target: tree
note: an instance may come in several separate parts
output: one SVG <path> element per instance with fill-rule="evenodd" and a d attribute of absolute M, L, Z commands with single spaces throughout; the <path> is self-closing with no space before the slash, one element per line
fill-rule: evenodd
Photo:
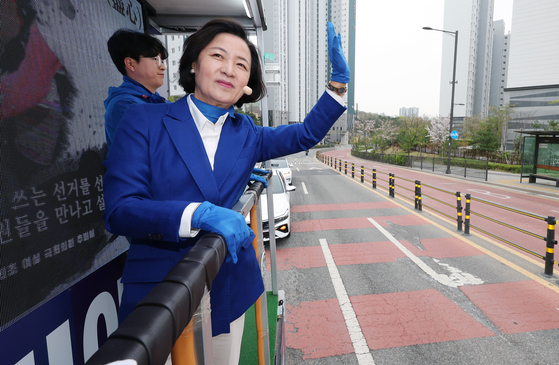
<path fill-rule="evenodd" d="M 372 120 L 361 120 L 356 122 L 354 126 L 356 135 L 359 139 L 359 142 L 363 143 L 366 152 L 368 151 L 369 141 L 371 140 L 372 132 L 374 129 L 375 122 Z M 357 146 L 357 141 L 356 144 Z"/>
<path fill-rule="evenodd" d="M 375 128 L 373 132 L 373 142 L 379 146 L 382 152 L 391 146 L 397 134 L 397 128 L 393 120 L 389 119 L 383 119 L 379 122 L 375 123 Z"/>
<path fill-rule="evenodd" d="M 490 106 L 489 111 L 488 122 L 494 125 L 495 131 L 499 139 L 500 143 L 501 150 L 505 151 L 507 137 L 508 133 L 508 126 L 514 112 L 513 106 L 509 104 L 505 106 Z"/>
<path fill-rule="evenodd" d="M 434 145 L 438 148 L 440 144 L 448 140 L 449 136 L 450 119 L 446 117 L 439 116 L 438 118 L 432 118 L 427 128 L 428 134 L 431 141 Z"/>
<path fill-rule="evenodd" d="M 501 141 L 499 135 L 499 126 L 495 121 L 490 118 L 482 121 L 478 128 L 474 131 L 471 137 L 472 141 L 472 147 L 477 150 L 487 153 L 497 151 L 501 145 Z"/>
<path fill-rule="evenodd" d="M 425 128 L 425 123 L 424 119 L 417 116 L 413 116 L 407 117 L 400 118 L 402 123 L 400 131 L 398 135 L 398 142 L 401 148 L 406 151 L 409 157 L 412 149 L 416 147 L 419 143 L 420 135 L 426 136 L 427 132 Z"/>

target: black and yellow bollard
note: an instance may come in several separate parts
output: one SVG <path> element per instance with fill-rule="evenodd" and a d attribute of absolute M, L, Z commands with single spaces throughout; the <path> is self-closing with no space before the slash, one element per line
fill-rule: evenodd
<path fill-rule="evenodd" d="M 363 184 L 364 180 L 364 167 L 365 166 L 361 165 L 361 181 Z"/>
<path fill-rule="evenodd" d="M 418 210 L 421 211 L 422 211 L 422 198 L 421 187 L 421 183 L 418 179 L 417 183 L 418 189 Z"/>
<path fill-rule="evenodd" d="M 461 197 L 461 193 L 459 192 L 457 192 L 455 193 L 457 201 L 456 207 L 457 209 L 457 229 L 458 231 L 462 231 L 462 210 Z"/>
<path fill-rule="evenodd" d="M 465 210 L 465 217 L 464 234 L 469 234 L 470 226 L 470 209 L 471 195 L 469 194 L 465 194 L 466 201 Z"/>
<path fill-rule="evenodd" d="M 415 188 L 414 193 L 415 197 L 414 202 L 414 209 L 417 210 L 418 210 L 419 203 L 418 194 L 418 180 L 415 180 L 414 185 L 415 183 Z"/>
<path fill-rule="evenodd" d="M 343 161 L 345 162 L 345 173 L 347 176 L 347 161 Z"/>
<path fill-rule="evenodd" d="M 376 182 L 377 178 L 376 176 L 377 172 L 376 174 L 376 169 L 373 169 L 372 172 L 372 188 L 376 189 Z"/>
<path fill-rule="evenodd" d="M 354 178 L 355 169 L 355 165 L 356 164 L 352 163 L 351 174 L 352 178 Z"/>
<path fill-rule="evenodd" d="M 551 277 L 553 275 L 554 253 L 554 248 L 557 243 L 555 239 L 555 232 L 556 220 L 554 216 L 550 216 L 546 219 L 547 225 L 548 223 L 546 242 L 547 242 L 546 246 L 545 269 L 544 274 Z"/>
<path fill-rule="evenodd" d="M 340 162 L 342 162 L 340 158 L 339 163 L 339 172 L 343 171 L 342 170 L 342 163 Z"/>

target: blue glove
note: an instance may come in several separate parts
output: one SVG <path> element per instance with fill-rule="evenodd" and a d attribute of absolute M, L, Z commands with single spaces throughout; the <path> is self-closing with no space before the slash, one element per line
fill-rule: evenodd
<path fill-rule="evenodd" d="M 268 187 L 267 181 L 265 177 L 254 174 L 254 172 L 262 173 L 264 174 L 268 174 L 269 172 L 270 171 L 262 170 L 257 168 L 253 168 L 253 173 L 251 173 L 249 181 L 258 181 L 262 183 L 263 183 L 266 188 Z"/>
<path fill-rule="evenodd" d="M 350 70 L 343 51 L 341 42 L 341 38 L 340 34 L 336 35 L 334 26 L 331 22 L 327 22 L 328 43 L 329 51 L 329 55 L 332 66 L 331 80 L 342 83 L 349 83 L 350 79 Z"/>
<path fill-rule="evenodd" d="M 238 261 L 237 254 L 241 247 L 245 249 L 249 247 L 255 237 L 254 233 L 247 224 L 244 217 L 239 213 L 229 209 L 217 206 L 209 202 L 205 201 L 194 211 L 191 221 L 191 227 L 222 235 L 226 242 L 228 249 L 228 254 L 226 260 L 228 264 L 231 260 L 235 265 Z"/>

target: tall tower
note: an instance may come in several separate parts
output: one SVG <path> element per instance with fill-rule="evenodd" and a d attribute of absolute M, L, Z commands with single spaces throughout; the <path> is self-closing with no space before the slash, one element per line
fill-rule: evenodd
<path fill-rule="evenodd" d="M 454 115 L 467 117 L 486 112 L 489 104 L 493 39 L 493 6 L 494 0 L 445 0 L 443 29 L 449 31 L 459 31 L 456 66 L 455 104 L 465 104 L 460 111 L 456 106 Z M 445 34 L 443 38 L 439 114 L 443 116 L 448 116 L 451 108 L 451 97 L 454 45 L 455 41 L 453 36 Z"/>
<path fill-rule="evenodd" d="M 515 120 L 509 123 L 507 134 L 507 149 L 512 149 L 514 139 L 517 135 L 514 130 L 532 128 L 532 122 L 537 121 L 545 125 L 552 120 L 559 120 L 559 104 L 555 102 L 559 99 L 559 48 L 556 43 L 559 38 L 559 2 L 555 0 L 514 0 L 512 17 L 509 62 L 507 84 L 505 90 L 505 102 L 514 106 L 514 116 Z"/>

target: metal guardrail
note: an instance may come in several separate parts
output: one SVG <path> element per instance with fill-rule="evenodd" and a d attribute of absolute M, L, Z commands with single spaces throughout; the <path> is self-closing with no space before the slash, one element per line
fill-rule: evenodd
<path fill-rule="evenodd" d="M 397 193 L 400 197 L 414 201 L 415 209 L 421 211 L 424 206 L 439 214 L 457 222 L 457 231 L 462 231 L 464 226 L 464 234 L 469 234 L 470 227 L 489 236 L 541 259 L 545 261 L 545 266 L 544 275 L 551 277 L 553 274 L 553 265 L 557 265 L 557 261 L 554 260 L 554 249 L 557 242 L 555 239 L 555 233 L 556 219 L 552 216 L 547 217 L 491 202 L 478 198 L 473 197 L 469 194 L 464 195 L 466 202 L 464 216 L 462 214 L 463 209 L 462 204 L 462 194 L 459 192 L 454 192 L 428 185 L 422 185 L 419 180 L 412 181 L 408 179 L 398 178 L 401 180 L 407 181 L 415 184 L 414 200 L 405 195 Z M 545 237 L 514 226 L 471 210 L 471 200 L 498 208 L 547 222 L 547 229 Z M 546 251 L 544 255 L 535 252 L 503 238 L 493 233 L 471 224 L 471 214 L 515 231 L 546 241 Z M 378 181 L 382 181 L 387 183 L 388 188 L 380 187 L 387 190 L 389 196 L 394 197 L 396 193 L 396 187 L 409 191 L 413 191 L 409 188 L 395 184 L 396 178 L 395 174 L 382 172 L 377 169 L 372 169 L 370 182 L 374 190 L 379 186 Z M 433 189 L 456 197 L 455 203 L 449 203 L 445 201 L 423 193 L 422 187 Z M 317 154 L 317 158 L 324 163 L 332 167 L 336 170 L 336 166 L 341 166 L 342 160 L 323 154 L 319 151 Z M 425 198 L 449 207 L 456 210 L 456 217 L 424 203 Z M 368 183 L 364 176 L 370 176 L 365 173 L 364 166 L 361 166 L 361 183 Z M 388 175 L 388 180 L 379 179 L 377 174 L 383 174 Z M 353 168 L 354 164 L 352 162 L 352 178 L 354 178 Z M 347 176 L 347 168 L 345 173 Z M 345 163 L 347 167 L 347 161 Z"/>
<path fill-rule="evenodd" d="M 208 232 L 193 247 L 170 271 L 164 279 L 145 297 L 91 358 L 87 361 L 85 365 L 103 365 L 120 360 L 133 359 L 140 365 L 164 364 L 175 345 L 182 344 L 181 352 L 196 364 L 206 364 L 208 350 L 204 348 L 204 342 L 211 340 L 207 332 L 200 334 L 196 340 L 191 336 L 195 329 L 189 329 L 197 315 L 209 317 L 209 311 L 200 309 L 204 306 L 209 306 L 209 290 L 227 254 L 226 242 L 222 236 Z M 263 183 L 255 182 L 245 192 L 232 209 L 246 216 L 251 213 L 251 227 L 257 226 L 255 216 L 259 198 L 264 188 Z M 276 348 L 285 350 L 284 337 L 281 333 Z M 266 320 L 265 336 L 267 337 L 267 313 L 265 302 L 261 314 Z M 269 364 L 270 355 L 269 351 L 258 351 L 268 358 L 263 360 L 259 362 Z M 278 327 L 283 331 L 283 315 L 284 299 L 280 303 L 282 325 Z M 210 318 L 199 320 L 200 326 L 207 326 Z M 257 229 L 260 244 L 262 242 L 261 231 Z M 182 358 L 177 362 L 181 364 L 186 363 L 187 359 Z M 262 251 L 258 258 L 260 263 L 264 256 Z M 262 345 L 269 344 L 269 341 L 261 341 Z M 278 321 L 281 319 L 278 308 Z M 265 292 L 262 297 L 267 297 Z M 280 353 L 279 358 L 284 356 Z M 185 338 L 186 333 L 189 337 Z"/>

